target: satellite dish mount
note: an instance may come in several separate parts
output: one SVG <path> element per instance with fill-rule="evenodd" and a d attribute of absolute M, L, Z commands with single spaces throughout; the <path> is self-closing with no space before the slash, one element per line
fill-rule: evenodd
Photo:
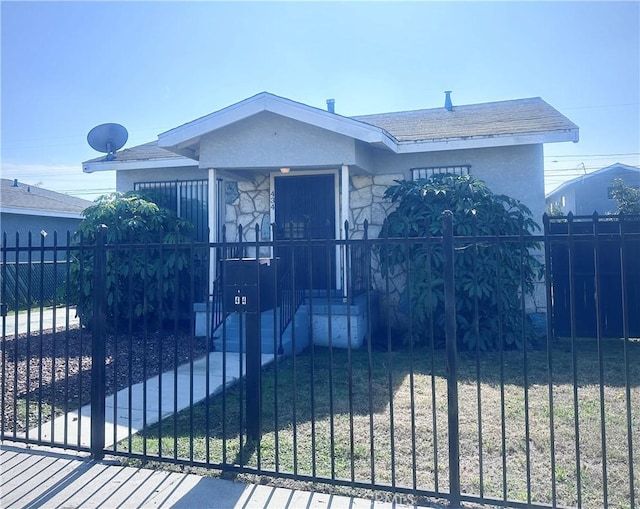
<path fill-rule="evenodd" d="M 105 123 L 95 127 L 87 134 L 87 140 L 90 146 L 97 151 L 107 154 L 105 158 L 106 161 L 111 161 L 115 159 L 115 152 L 124 146 L 128 138 L 128 133 L 125 127 L 119 124 L 113 123 Z"/>

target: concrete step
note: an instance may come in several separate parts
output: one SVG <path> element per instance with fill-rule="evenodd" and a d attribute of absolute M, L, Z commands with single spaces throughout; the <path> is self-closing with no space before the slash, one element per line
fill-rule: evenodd
<path fill-rule="evenodd" d="M 361 348 L 370 326 L 374 332 L 378 325 L 378 300 L 374 297 L 369 302 L 364 294 L 356 297 L 350 306 L 340 298 L 333 298 L 329 301 L 325 298 L 320 297 L 309 300 L 298 309 L 295 319 L 296 335 L 295 348 L 296 352 L 302 351 L 309 343 L 309 338 L 313 338 L 314 344 L 320 346 L 332 346 L 338 348 Z M 261 314 L 261 347 L 263 353 L 274 353 L 274 319 L 276 323 L 276 335 L 279 328 L 279 313 L 269 309 Z M 240 352 L 240 333 L 239 314 L 235 313 L 227 317 L 225 326 L 226 340 L 226 352 Z M 288 354 L 293 352 L 291 325 L 290 324 L 283 336 L 282 344 L 284 352 Z M 221 351 L 223 330 L 221 326 L 216 332 L 214 340 L 214 348 Z M 369 305 L 372 309 L 371 320 L 366 319 Z M 243 325 L 243 336 L 246 336 L 246 321 Z M 243 342 L 242 351 L 246 351 L 246 342 Z"/>
<path fill-rule="evenodd" d="M 263 354 L 282 353 L 286 355 L 291 355 L 294 349 L 293 340 L 294 322 L 290 323 L 283 335 L 281 342 L 278 338 L 274 344 L 274 315 L 272 310 L 263 312 L 261 318 L 261 350 Z M 227 318 L 225 326 L 217 329 L 213 339 L 213 346 L 216 351 L 222 351 L 224 346 L 226 352 L 240 352 L 240 315 L 232 314 Z M 295 317 L 295 350 L 298 354 L 308 346 L 310 337 L 308 308 L 302 305 L 298 310 Z M 242 327 L 242 351 L 246 352 L 246 321 Z M 276 317 L 276 334 L 279 334 L 279 312 Z M 280 346 L 282 346 L 282 352 L 278 351 Z"/>

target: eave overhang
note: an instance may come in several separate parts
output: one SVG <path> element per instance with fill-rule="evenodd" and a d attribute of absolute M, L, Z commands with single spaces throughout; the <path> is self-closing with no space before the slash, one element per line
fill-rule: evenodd
<path fill-rule="evenodd" d="M 173 158 L 154 159 L 136 160 L 127 160 L 119 161 L 116 159 L 110 161 L 106 160 L 96 160 L 83 163 L 83 172 L 88 173 L 92 173 L 98 171 L 127 170 L 150 169 L 198 166 L 198 162 L 194 159 L 183 157 L 177 157 Z"/>
<path fill-rule="evenodd" d="M 396 153 L 408 153 L 429 152 L 509 146 L 571 141 L 572 142 L 578 142 L 579 138 L 579 131 L 577 128 L 568 130 L 510 134 L 504 135 L 481 136 L 475 137 L 466 137 L 462 138 L 458 137 L 441 139 L 399 142 Z"/>
<path fill-rule="evenodd" d="M 81 219 L 84 217 L 80 214 L 68 212 L 56 211 L 49 211 L 43 210 L 22 208 L 16 207 L 5 207 L 3 206 L 0 210 L 1 213 L 46 217 L 66 218 L 73 219 Z"/>

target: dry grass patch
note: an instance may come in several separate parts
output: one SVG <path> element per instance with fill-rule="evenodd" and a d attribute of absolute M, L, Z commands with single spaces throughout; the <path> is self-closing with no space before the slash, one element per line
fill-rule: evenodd
<path fill-rule="evenodd" d="M 269 472 L 283 472 L 314 477 L 320 480 L 341 480 L 399 486 L 434 492 L 449 491 L 446 371 L 444 352 L 426 350 L 378 352 L 315 349 L 293 359 L 287 359 L 264 370 L 262 435 L 259 449 L 242 434 L 244 387 L 234 388 L 217 397 L 150 428 L 134 440 L 134 451 L 140 452 L 145 441 L 148 455 L 160 455 L 192 458 L 196 462 L 243 465 Z M 551 411 L 548 372 L 549 357 L 546 351 L 526 352 L 526 386 L 524 352 L 491 353 L 480 356 L 462 353 L 459 360 L 459 386 L 460 468 L 463 493 L 524 502 L 552 503 L 553 478 L 558 505 L 573 506 L 594 507 L 604 506 L 603 491 L 607 491 L 609 507 L 629 507 L 629 437 L 635 447 L 631 461 L 638 462 L 640 441 L 640 342 L 627 344 L 628 371 L 622 341 L 607 339 L 601 360 L 592 340 L 583 340 L 576 347 L 575 379 L 578 399 L 574 399 L 574 364 L 569 342 L 559 342 L 551 354 L 553 415 Z M 635 500 L 640 500 L 640 469 L 635 466 Z M 627 409 L 632 409 L 631 438 L 628 433 Z M 178 431 L 176 451 L 172 434 L 175 426 Z M 552 460 L 552 433 L 555 453 Z M 600 366 L 604 377 L 600 386 Z"/>

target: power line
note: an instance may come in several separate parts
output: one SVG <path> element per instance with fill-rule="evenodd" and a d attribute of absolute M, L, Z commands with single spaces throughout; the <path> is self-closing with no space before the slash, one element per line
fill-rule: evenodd
<path fill-rule="evenodd" d="M 634 102 L 632 103 L 624 103 L 605 105 L 582 106 L 568 107 L 559 107 L 559 109 L 566 110 L 587 109 L 608 108 L 615 107 L 632 106 L 636 106 L 640 104 L 639 102 Z"/>
<path fill-rule="evenodd" d="M 545 155 L 544 158 L 577 158 L 598 157 L 602 157 L 625 156 L 636 156 L 640 155 L 640 152 L 636 152 L 632 153 L 620 153 L 598 154 L 586 154 L 564 155 Z"/>
<path fill-rule="evenodd" d="M 545 175 L 557 177 L 562 176 L 581 175 L 594 173 L 594 172 L 603 168 L 600 167 L 585 167 L 585 169 L 579 168 L 548 169 L 544 170 Z"/>

